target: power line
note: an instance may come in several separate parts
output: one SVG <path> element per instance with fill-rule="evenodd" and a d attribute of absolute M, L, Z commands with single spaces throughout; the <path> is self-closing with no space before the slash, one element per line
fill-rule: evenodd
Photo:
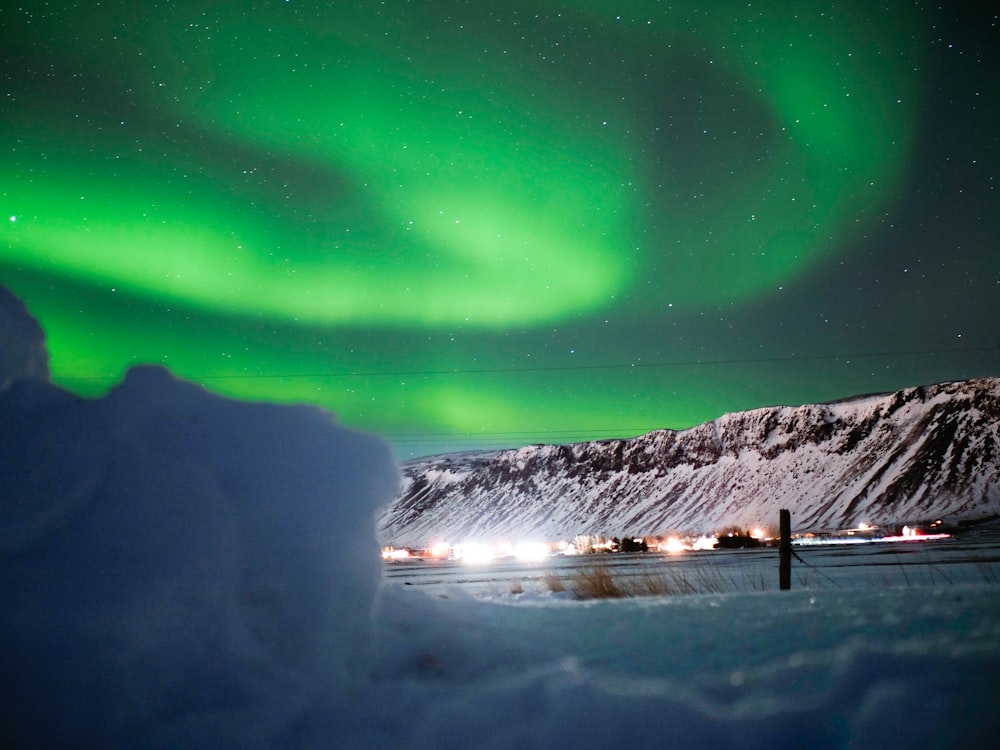
<path fill-rule="evenodd" d="M 186 374 L 182 377 L 197 381 L 267 379 L 322 379 L 474 375 L 487 374 L 514 374 L 521 373 L 644 369 L 682 367 L 701 367 L 723 365 L 826 361 L 849 359 L 979 353 L 1000 351 L 1000 347 L 980 347 L 976 348 L 962 348 L 897 351 L 844 353 L 816 355 L 700 360 L 685 360 L 666 362 L 615 364 L 531 366 L 486 368 L 469 368 L 335 372 L 289 373 L 249 373 L 214 375 Z M 115 380 L 119 376 L 101 376 L 61 377 L 60 382 L 104 381 Z"/>
<path fill-rule="evenodd" d="M 400 433 L 384 432 L 378 433 L 385 439 L 398 446 L 417 445 L 421 446 L 444 445 L 489 445 L 513 443 L 517 444 L 534 443 L 556 443 L 601 440 L 626 439 L 631 436 L 644 434 L 664 428 L 660 426 L 640 428 L 634 427 L 545 431 L 458 433 Z"/>
<path fill-rule="evenodd" d="M 387 437 L 402 437 L 425 438 L 445 437 L 474 438 L 482 436 L 495 437 L 539 435 L 547 436 L 552 435 L 563 435 L 606 432 L 616 434 L 633 429 L 638 432 L 657 428 L 623 428 L 610 428 L 547 430 L 525 431 L 483 432 L 452 432 L 444 433 L 440 432 L 428 433 L 382 433 Z"/>

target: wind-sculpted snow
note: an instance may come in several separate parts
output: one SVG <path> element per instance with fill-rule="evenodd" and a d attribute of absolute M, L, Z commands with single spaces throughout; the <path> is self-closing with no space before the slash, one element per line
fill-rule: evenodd
<path fill-rule="evenodd" d="M 44 334 L 40 326 L 21 301 L 12 294 L 4 287 L 0 285 L 0 392 L 19 379 L 36 379 L 47 380 L 49 376 L 48 355 L 45 344 Z"/>
<path fill-rule="evenodd" d="M 76 748 L 81 747 L 269 747 L 287 721 L 317 700 L 344 699 L 365 671 L 371 605 L 381 576 L 373 521 L 375 507 L 394 495 L 397 473 L 384 443 L 339 427 L 329 414 L 313 407 L 239 403 L 215 396 L 156 367 L 136 367 L 105 398 L 88 402 L 39 379 L 19 379 L 0 393 L 0 670 L 0 747 Z"/>
<path fill-rule="evenodd" d="M 383 541 L 402 546 L 420 546 L 444 540 L 540 538 L 553 540 L 588 534 L 712 533 L 730 527 L 774 526 L 780 508 L 790 508 L 797 529 L 832 529 L 867 523 L 886 525 L 947 517 L 954 521 L 1000 513 L 1000 379 L 981 379 L 905 389 L 896 393 L 797 407 L 773 407 L 731 414 L 684 431 L 658 430 L 636 438 L 565 445 L 540 445 L 488 454 L 439 456 L 405 464 L 402 495 L 381 514 L 379 525 Z"/>
<path fill-rule="evenodd" d="M 1000 607 L 995 574 L 945 586 L 760 592 L 588 602 L 560 598 L 484 601 L 452 586 L 444 596 L 379 579 L 382 570 L 375 539 L 375 510 L 397 490 L 397 474 L 383 442 L 339 427 L 329 414 L 310 407 L 242 403 L 220 398 L 157 367 L 135 367 L 104 399 L 83 400 L 47 382 L 44 337 L 22 307 L 0 305 L 0 331 L 15 331 L 0 359 L 0 539 L 0 748 L 113 748 L 247 750 L 337 750 L 351 748 L 538 750 L 560 746 L 596 750 L 635 740 L 656 747 L 802 747 L 843 750 L 877 745 L 884 736 L 909 750 L 988 747 L 1000 731 L 995 685 L 1000 663 Z M 743 468 L 768 469 L 767 450 L 806 450 L 810 441 L 763 412 L 726 418 L 679 435 L 662 431 L 637 441 L 442 458 L 406 478 L 410 519 L 455 508 L 441 487 L 469 488 L 494 476 L 497 488 L 558 528 L 607 512 L 607 493 L 641 486 L 659 498 L 663 519 L 673 513 L 666 492 L 694 513 L 716 470 L 735 482 Z M 922 418 L 942 428 L 925 427 L 921 442 L 900 443 L 897 462 L 935 455 L 945 477 L 988 468 L 996 445 L 967 430 L 950 397 L 928 393 L 899 400 L 899 430 L 915 432 Z M 996 398 L 959 390 L 980 410 L 975 420 L 995 425 Z M 503 501 L 474 510 L 491 529 L 512 518 Z M 814 447 L 829 451 L 854 438 L 834 430 Z M 558 475 L 561 491 L 581 501 L 540 500 Z M 621 505 L 635 524 L 656 503 Z M 872 423 L 853 450 L 863 447 L 885 403 L 864 412 Z M 759 447 L 749 450 L 738 437 L 756 429 Z M 935 413 L 919 416 L 923 402 L 937 404 Z M 815 412 L 831 420 L 839 406 Z M 875 462 L 858 477 L 880 474 Z"/>

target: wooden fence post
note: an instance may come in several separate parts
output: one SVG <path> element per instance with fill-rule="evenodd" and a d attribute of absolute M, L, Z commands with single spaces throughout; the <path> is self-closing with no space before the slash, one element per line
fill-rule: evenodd
<path fill-rule="evenodd" d="M 789 590 L 791 587 L 791 532 L 790 511 L 782 508 L 779 512 L 780 523 L 779 568 L 779 590 Z"/>

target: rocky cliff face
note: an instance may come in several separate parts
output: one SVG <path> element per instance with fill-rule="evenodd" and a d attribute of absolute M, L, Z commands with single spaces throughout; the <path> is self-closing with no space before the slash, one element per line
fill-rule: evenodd
<path fill-rule="evenodd" d="M 424 546 L 436 541 L 566 539 L 578 534 L 653 535 L 672 532 L 711 533 L 730 527 L 774 526 L 780 508 L 790 508 L 796 530 L 845 528 L 865 522 L 884 525 L 942 517 L 960 521 L 1000 513 L 1000 378 L 946 383 L 816 405 L 765 408 L 725 415 L 714 421 L 681 431 L 659 430 L 635 438 L 564 445 L 540 445 L 492 453 L 453 454 L 417 460 L 405 465 L 401 496 L 378 518 L 382 540 L 401 546 Z"/>

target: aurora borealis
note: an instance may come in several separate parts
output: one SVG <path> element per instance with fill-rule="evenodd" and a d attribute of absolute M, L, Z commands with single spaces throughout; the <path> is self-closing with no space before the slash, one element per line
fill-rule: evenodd
<path fill-rule="evenodd" d="M 346 424 L 386 435 L 402 454 L 631 435 L 661 427 L 682 428 L 740 408 L 811 402 L 1000 371 L 1000 213 L 997 199 L 998 19 L 991 11 L 858 2 L 844 4 L 599 2 L 200 2 L 51 4 L 0 11 L 4 61 L 0 165 L 0 281 L 23 299 L 46 329 L 55 381 L 83 394 L 101 393 L 133 362 L 157 362 L 224 395 L 321 404 Z"/>

